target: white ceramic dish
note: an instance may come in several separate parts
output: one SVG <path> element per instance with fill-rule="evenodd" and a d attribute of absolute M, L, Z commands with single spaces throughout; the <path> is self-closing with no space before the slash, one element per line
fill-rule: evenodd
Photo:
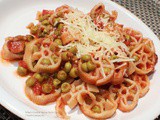
<path fill-rule="evenodd" d="M 118 18 L 117 22 L 124 24 L 126 26 L 131 27 L 134 29 L 141 31 L 144 36 L 152 39 L 154 43 L 156 48 L 156 53 L 160 59 L 160 52 L 159 45 L 160 47 L 160 42 L 153 32 L 141 21 L 135 16 L 125 9 L 117 4 L 112 2 L 108 0 L 53 0 L 23 0 L 0 0 L 0 34 L 1 32 L 0 38 L 1 42 L 0 43 L 0 50 L 4 42 L 4 39 L 8 36 L 12 36 L 29 33 L 29 32 L 25 27 L 31 22 L 35 20 L 36 13 L 38 10 L 49 9 L 54 9 L 59 6 L 63 4 L 67 4 L 71 6 L 79 9 L 85 12 L 89 12 L 92 7 L 99 2 L 103 2 L 109 11 L 114 10 L 118 11 Z M 26 78 L 21 78 L 15 75 L 16 68 L 17 64 L 16 63 L 8 64 L 0 62 L 0 103 L 9 110 L 22 118 L 27 119 L 57 119 L 55 112 L 55 104 L 51 104 L 44 106 L 39 106 L 33 103 L 25 96 L 24 91 L 24 86 Z M 129 119 L 140 120 L 148 120 L 156 118 L 160 113 L 160 94 L 159 96 L 160 88 L 160 83 L 159 79 L 160 71 L 160 62 L 159 59 L 156 66 L 155 71 L 151 78 L 151 83 L 149 92 L 146 96 L 139 100 L 138 106 L 132 111 L 128 113 L 123 113 L 118 110 L 117 109 L 117 113 L 110 119 L 119 120 L 125 120 Z M 87 119 L 77 108 L 71 111 L 68 108 L 67 111 L 72 120 L 78 120 Z"/>

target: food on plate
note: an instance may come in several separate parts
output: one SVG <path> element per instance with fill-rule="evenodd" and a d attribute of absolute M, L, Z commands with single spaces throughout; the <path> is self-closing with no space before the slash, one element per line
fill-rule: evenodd
<path fill-rule="evenodd" d="M 61 6 L 54 10 L 45 10 L 37 12 L 36 18 L 39 22 L 37 24 L 31 23 L 26 27 L 30 30 L 30 35 L 23 36 L 7 37 L 2 49 L 2 58 L 6 60 L 19 60 L 17 72 L 20 76 L 29 76 L 25 85 L 25 94 L 31 101 L 39 105 L 45 105 L 49 103 L 56 102 L 56 110 L 57 116 L 63 119 L 70 119 L 65 110 L 66 105 L 73 109 L 78 105 L 83 114 L 94 119 L 106 119 L 111 117 L 115 114 L 117 109 L 118 109 L 124 112 L 128 112 L 134 109 L 138 103 L 139 98 L 143 97 L 149 90 L 150 81 L 148 76 L 154 72 L 154 69 L 157 62 L 157 57 L 153 43 L 149 38 L 145 38 L 140 32 L 126 27 L 122 24 L 116 23 L 116 19 L 118 15 L 117 11 L 113 11 L 110 13 L 105 10 L 104 4 L 100 3 L 92 8 L 90 12 L 86 14 L 79 10 L 66 5 Z"/>

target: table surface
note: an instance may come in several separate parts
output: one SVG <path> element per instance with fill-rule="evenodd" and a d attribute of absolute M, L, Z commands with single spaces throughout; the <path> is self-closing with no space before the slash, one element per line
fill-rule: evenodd
<path fill-rule="evenodd" d="M 160 0 L 111 0 L 121 5 L 122 6 L 123 6 L 134 14 L 141 19 L 144 23 L 148 25 L 156 35 L 160 38 Z M 6 109 L 2 106 L 0 104 L 0 120 L 21 120 L 21 119 Z M 160 116 L 156 116 L 158 117 L 154 120 L 160 120 Z"/>

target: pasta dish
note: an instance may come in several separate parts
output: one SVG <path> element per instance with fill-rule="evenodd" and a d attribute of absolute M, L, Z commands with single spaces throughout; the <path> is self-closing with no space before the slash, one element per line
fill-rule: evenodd
<path fill-rule="evenodd" d="M 29 29 L 30 33 L 26 35 L 20 35 L 6 38 L 6 39 L 1 52 L 2 58 L 9 61 L 18 60 L 17 74 L 21 76 L 27 76 L 25 87 L 25 94 L 33 103 L 40 105 L 45 105 L 49 103 L 56 102 L 56 115 L 62 119 L 70 119 L 65 110 L 66 104 L 73 110 L 77 105 L 82 112 L 82 113 L 91 118 L 96 119 L 106 119 L 111 117 L 115 114 L 117 109 L 118 109 L 124 112 L 128 112 L 134 109 L 138 103 L 139 98 L 143 97 L 149 90 L 150 82 L 148 76 L 153 73 L 157 61 L 157 57 L 153 42 L 149 38 L 145 38 L 139 31 L 134 30 L 116 22 L 118 14 L 116 11 L 109 12 L 105 10 L 104 4 L 100 3 L 92 8 L 90 12 L 86 14 L 79 10 L 66 5 L 61 6 L 53 10 L 46 10 L 38 11 L 36 17 L 37 23 L 31 23 L 26 27 Z"/>

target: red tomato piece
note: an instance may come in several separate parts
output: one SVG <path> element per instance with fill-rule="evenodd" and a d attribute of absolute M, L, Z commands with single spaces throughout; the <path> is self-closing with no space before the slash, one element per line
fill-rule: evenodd
<path fill-rule="evenodd" d="M 42 13 L 42 15 L 45 15 L 50 13 L 50 11 L 48 10 L 43 10 Z"/>
<path fill-rule="evenodd" d="M 33 86 L 33 90 L 34 94 L 39 95 L 43 94 L 42 93 L 42 85 L 41 87 L 40 83 L 36 82 L 37 83 Z"/>
<path fill-rule="evenodd" d="M 129 46 L 130 45 L 130 41 L 125 41 L 124 44 L 125 42 L 126 46 Z"/>
<path fill-rule="evenodd" d="M 16 53 L 14 54 L 19 53 L 24 51 L 25 43 L 24 41 L 9 41 L 7 45 L 9 50 L 13 53 Z"/>
<path fill-rule="evenodd" d="M 26 62 L 25 63 L 22 59 L 22 61 L 19 61 L 18 64 L 20 66 L 27 69 L 28 68 Z"/>
<path fill-rule="evenodd" d="M 47 55 L 49 54 L 47 50 L 45 50 L 44 53 L 45 56 L 49 56 Z"/>

